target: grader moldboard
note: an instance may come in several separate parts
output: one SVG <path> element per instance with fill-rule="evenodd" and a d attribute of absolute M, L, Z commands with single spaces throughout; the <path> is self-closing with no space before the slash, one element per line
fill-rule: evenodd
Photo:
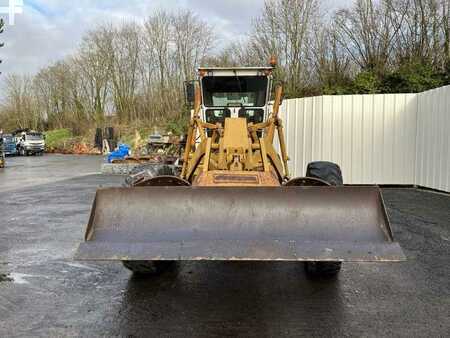
<path fill-rule="evenodd" d="M 342 261 L 367 262 L 400 261 L 405 259 L 399 244 L 394 241 L 379 187 L 343 186 L 340 168 L 335 163 L 315 162 L 309 165 L 306 177 L 290 179 L 283 127 L 279 112 L 282 96 L 282 87 L 276 86 L 273 106 L 270 106 L 273 67 L 248 68 L 200 68 L 198 81 L 195 87 L 195 101 L 193 115 L 190 121 L 181 176 L 156 176 L 138 182 L 131 188 L 98 189 L 83 243 L 79 245 L 76 255 L 77 260 L 118 260 L 135 273 L 144 274 L 158 274 L 170 267 L 175 261 L 304 261 L 307 273 L 314 275 L 333 275 L 340 271 Z M 279 147 L 274 146 L 276 135 Z"/>

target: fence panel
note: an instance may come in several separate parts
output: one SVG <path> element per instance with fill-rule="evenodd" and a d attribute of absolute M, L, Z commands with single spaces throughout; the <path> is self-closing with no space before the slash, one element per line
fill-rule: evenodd
<path fill-rule="evenodd" d="M 285 123 L 288 152 L 290 156 L 290 169 L 293 176 L 301 176 L 305 175 L 307 163 L 314 161 L 329 161 L 337 163 L 341 166 L 344 176 L 344 182 L 352 184 L 415 184 L 415 172 L 417 112 L 417 94 L 386 94 L 384 95 L 361 95 L 327 96 L 297 99 L 285 100 L 281 110 Z"/>
<path fill-rule="evenodd" d="M 439 190 L 450 192 L 450 86 L 446 86 L 418 94 L 419 101 L 417 130 L 416 135 L 417 139 L 416 156 L 416 170 L 415 181 L 417 185 L 423 186 Z"/>

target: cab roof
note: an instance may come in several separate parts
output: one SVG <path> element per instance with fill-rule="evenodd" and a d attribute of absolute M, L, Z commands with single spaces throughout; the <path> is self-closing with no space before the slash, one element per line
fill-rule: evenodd
<path fill-rule="evenodd" d="M 200 77 L 221 76 L 270 76 L 275 68 L 268 66 L 266 67 L 202 67 L 198 68 L 198 72 Z"/>

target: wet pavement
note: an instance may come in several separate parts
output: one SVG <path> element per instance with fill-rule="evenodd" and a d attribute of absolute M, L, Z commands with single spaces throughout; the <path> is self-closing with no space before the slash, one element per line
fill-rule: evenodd
<path fill-rule="evenodd" d="M 109 263 L 87 264 L 73 261 L 72 256 L 78 242 L 82 239 L 96 187 L 120 185 L 123 178 L 99 175 L 101 157 L 53 155 L 33 158 L 8 158 L 8 168 L 0 172 L 0 337 L 116 336 L 133 337 L 156 336 L 243 336 L 266 337 L 291 336 L 402 336 L 406 337 L 447 336 L 450 331 L 450 196 L 412 189 L 383 189 L 395 237 L 403 247 L 409 261 L 402 263 L 345 264 L 339 276 L 332 280 L 311 280 L 306 277 L 301 263 L 239 263 L 209 262 L 181 263 L 173 270 L 153 279 L 135 278 L 119 264 Z"/>

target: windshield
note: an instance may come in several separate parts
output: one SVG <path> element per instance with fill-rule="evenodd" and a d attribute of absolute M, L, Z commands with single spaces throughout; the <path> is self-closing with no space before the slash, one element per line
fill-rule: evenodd
<path fill-rule="evenodd" d="M 238 107 L 242 106 L 249 107 L 263 107 L 266 103 L 267 90 L 268 82 L 268 78 L 263 76 L 220 76 L 218 77 L 206 77 L 202 79 L 202 84 L 205 106 L 210 107 Z"/>
<path fill-rule="evenodd" d="M 26 140 L 33 141 L 38 141 L 43 140 L 43 139 L 42 135 L 36 134 L 27 134 L 26 136 Z"/>
<path fill-rule="evenodd" d="M 9 143 L 14 142 L 13 137 L 11 136 L 4 136 L 4 138 L 3 138 L 5 143 Z"/>
<path fill-rule="evenodd" d="M 223 125 L 225 121 L 225 118 L 230 117 L 231 115 L 230 109 L 224 108 L 226 109 L 206 109 L 206 122 L 213 124 L 220 123 Z M 240 109 L 239 114 L 239 118 L 246 118 L 249 123 L 253 123 L 255 124 L 263 122 L 264 118 L 264 109 Z"/>

